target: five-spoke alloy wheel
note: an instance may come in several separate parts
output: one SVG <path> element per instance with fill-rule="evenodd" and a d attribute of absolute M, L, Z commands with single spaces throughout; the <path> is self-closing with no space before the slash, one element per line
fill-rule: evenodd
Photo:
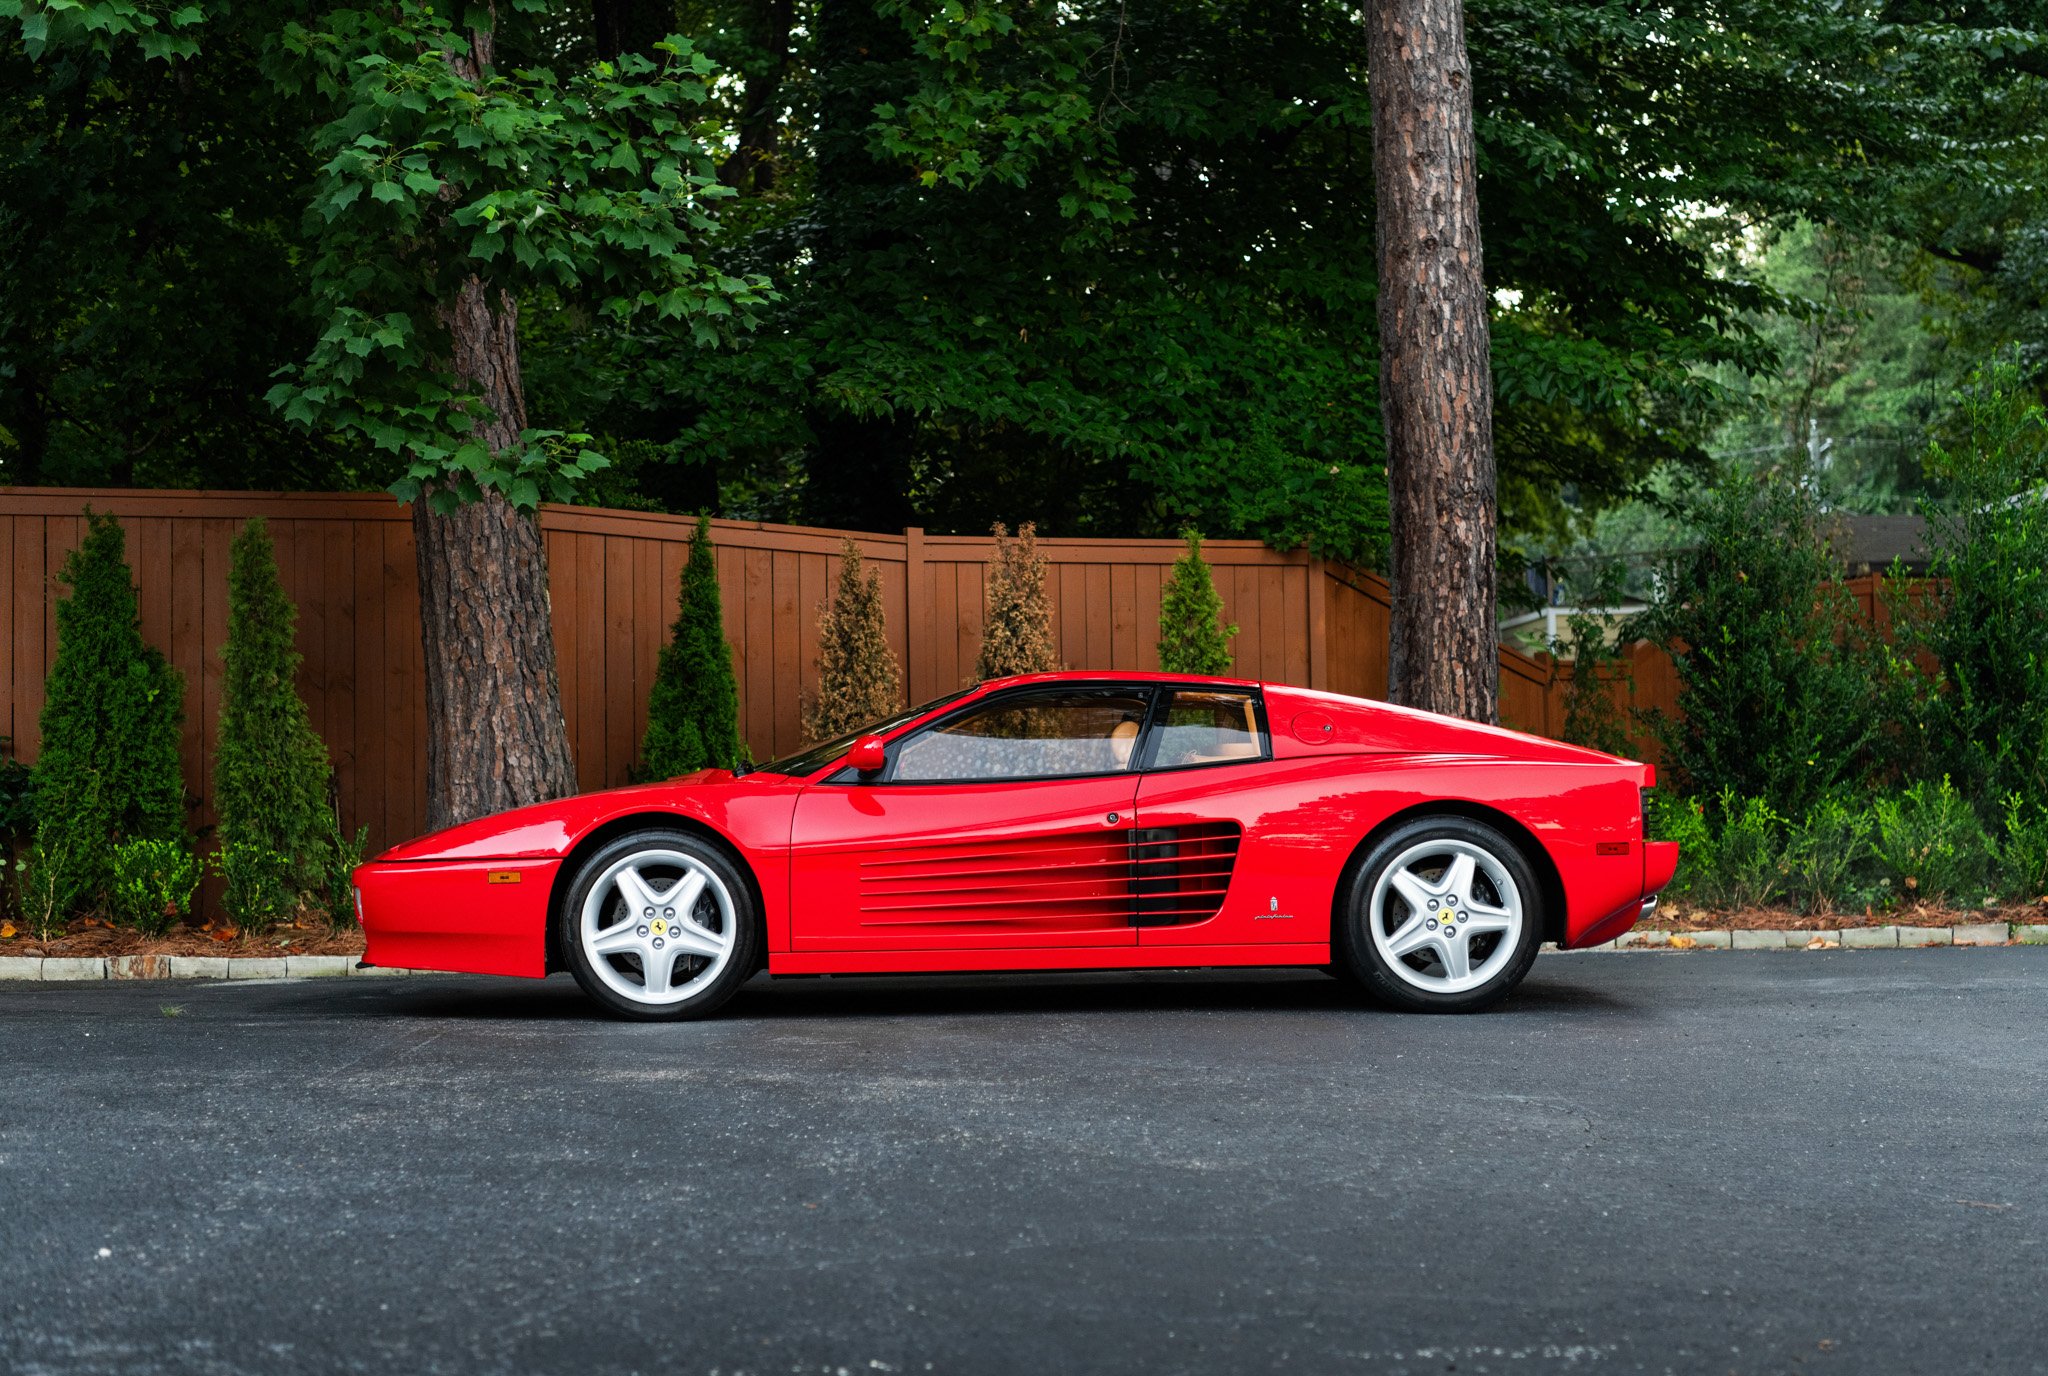
<path fill-rule="evenodd" d="M 752 974 L 756 963 L 758 918 L 746 880 L 722 849 L 693 834 L 663 829 L 638 832 L 615 839 L 580 863 L 558 918 L 558 947 L 584 991 L 618 1013 L 641 1019 L 681 1019 L 709 1014 Z"/>
<path fill-rule="evenodd" d="M 1380 839 L 1353 872 L 1341 923 L 1348 968 L 1376 995 L 1395 1006 L 1420 1011 L 1475 1011 L 1497 1002 L 1525 976 L 1540 946 L 1543 918 L 1541 890 L 1520 848 L 1491 826 L 1465 817 L 1443 816 L 1411 820 Z"/>

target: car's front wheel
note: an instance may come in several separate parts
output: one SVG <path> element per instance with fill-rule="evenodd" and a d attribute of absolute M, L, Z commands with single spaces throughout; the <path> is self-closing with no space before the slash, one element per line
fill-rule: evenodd
<path fill-rule="evenodd" d="M 702 1017 L 718 1009 L 752 973 L 756 962 L 759 923 L 749 887 L 733 862 L 719 847 L 682 830 L 651 829 L 616 838 L 583 860 L 572 878 L 558 921 L 559 946 L 580 986 L 600 1004 L 624 1016 L 652 1021 Z"/>
<path fill-rule="evenodd" d="M 1520 982 L 1536 958 L 1543 926 L 1542 895 L 1535 876 L 1521 849 L 1495 828 L 1464 816 L 1421 817 L 1399 826 L 1375 844 L 1353 872 L 1342 917 L 1344 956 L 1350 972 L 1372 993 L 1388 1004 L 1411 1011 L 1470 1012 L 1494 1005 Z"/>

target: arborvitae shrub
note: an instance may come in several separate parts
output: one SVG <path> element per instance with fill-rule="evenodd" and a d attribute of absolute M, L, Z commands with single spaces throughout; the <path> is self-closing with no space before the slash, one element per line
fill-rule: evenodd
<path fill-rule="evenodd" d="M 901 672 L 887 639 L 879 570 L 864 570 L 858 547 L 849 539 L 844 542 L 835 599 L 819 608 L 819 686 L 815 697 L 803 711 L 803 731 L 808 742 L 833 740 L 892 714 L 900 703 Z"/>
<path fill-rule="evenodd" d="M 649 703 L 649 718 L 637 773 L 645 779 L 661 779 L 712 767 L 733 768 L 748 757 L 739 733 L 737 688 L 732 669 L 730 648 L 724 634 L 721 603 L 709 519 L 701 517 L 681 581 L 679 612 L 669 640 L 660 655 Z"/>
<path fill-rule="evenodd" d="M 36 893 L 46 921 L 56 921 L 81 907 L 104 908 L 112 881 L 111 859 L 118 844 L 140 839 L 184 842 L 185 795 L 179 757 L 183 683 L 161 654 L 143 642 L 122 527 L 112 516 L 88 513 L 85 540 L 67 559 L 59 578 L 72 592 L 57 603 L 58 653 L 48 675 L 41 721 L 41 750 L 34 770 L 37 828 L 23 891 Z"/>
<path fill-rule="evenodd" d="M 330 842 L 329 759 L 294 685 L 301 657 L 295 649 L 296 609 L 282 587 L 265 521 L 249 520 L 233 542 L 228 580 L 228 625 L 214 777 L 227 911 L 240 924 L 262 923 L 290 912 L 321 889 Z"/>
<path fill-rule="evenodd" d="M 1192 529 L 1182 532 L 1187 551 L 1178 559 L 1163 591 L 1158 644 L 1159 664 L 1162 672 L 1202 675 L 1225 674 L 1232 668 L 1233 659 L 1228 643 L 1239 631 L 1237 624 L 1222 625 L 1222 602 L 1201 552 L 1201 536 Z"/>
<path fill-rule="evenodd" d="M 1046 560 L 1037 552 L 1034 523 L 1021 523 L 1013 541 L 1002 522 L 992 526 L 996 547 L 988 567 L 984 632 L 974 671 L 977 682 L 1017 674 L 1045 672 L 1060 668 L 1051 629 L 1051 610 L 1046 588 Z"/>

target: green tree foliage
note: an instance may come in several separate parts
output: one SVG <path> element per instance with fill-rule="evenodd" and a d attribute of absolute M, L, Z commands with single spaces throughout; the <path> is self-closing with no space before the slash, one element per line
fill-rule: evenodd
<path fill-rule="evenodd" d="M 1924 648 L 1939 668 L 1923 699 L 1927 757 L 1948 774 L 1988 818 L 2005 793 L 2048 803 L 2048 411 L 2022 384 L 2017 364 L 2007 357 L 1979 371 L 1957 395 L 1954 421 L 1927 454 L 1927 469 L 1946 486 L 1945 496 L 1924 502 L 1934 588 L 1930 604 L 1905 607 L 1912 643 Z"/>
<path fill-rule="evenodd" d="M 895 5 L 900 27 L 821 28 L 799 58 L 817 94 L 818 132 L 783 144 L 786 166 L 815 169 L 814 200 L 758 204 L 745 255 L 784 286 L 777 324 L 689 378 L 670 374 L 660 394 L 689 415 L 677 452 L 727 473 L 797 453 L 795 486 L 747 490 L 760 509 L 897 525 L 908 509 L 938 528 L 972 529 L 998 510 L 1025 510 L 1065 533 L 1166 533 L 1187 524 L 1368 558 L 1385 536 L 1371 375 L 1374 291 L 1360 233 L 1371 204 L 1361 49 L 1353 13 L 1341 6 Z M 1749 315 L 1776 296 L 1723 261 L 1759 219 L 1853 211 L 1951 175 L 1959 102 L 1934 113 L 1923 101 L 1994 38 L 1945 26 L 1883 23 L 1838 7 L 1729 2 L 1681 11 L 1482 0 L 1470 5 L 1489 279 L 1500 291 L 1494 342 L 1504 503 L 1524 528 L 1553 518 L 1561 488 L 1597 504 L 1660 457 L 1690 452 L 1720 393 L 1699 365 L 1761 366 L 1770 353 Z M 848 489 L 891 494 L 895 504 L 845 500 Z"/>
<path fill-rule="evenodd" d="M 708 517 L 700 519 L 681 580 L 678 617 L 658 660 L 638 772 L 645 779 L 663 779 L 707 768 L 733 768 L 748 758 L 738 727 L 738 694 L 723 626 L 721 601 Z"/>
<path fill-rule="evenodd" d="M 296 610 L 281 584 L 266 523 L 258 517 L 247 523 L 232 544 L 228 577 L 228 624 L 214 772 L 215 803 L 228 881 L 225 902 L 231 916 L 246 927 L 288 913 L 320 888 L 332 830 L 329 759 L 294 685 L 300 657 L 295 647 Z"/>
<path fill-rule="evenodd" d="M 418 3 L 321 9 L 104 0 L 0 0 L 0 332 L 12 373 L 0 381 L 0 458 L 11 474 L 243 485 L 283 454 L 294 486 L 441 477 L 540 498 L 584 481 L 584 431 L 648 447 L 633 486 L 667 508 L 969 531 L 1014 512 L 1066 534 L 1170 534 L 1188 525 L 1370 560 L 1386 540 L 1376 394 L 1371 180 L 1361 35 L 1354 5 L 1235 0 L 1215 5 L 887 0 L 777 5 L 715 0 L 681 10 L 691 41 L 606 56 L 600 20 L 619 7 L 509 0 L 452 13 Z M 1734 0 L 1679 6 L 1468 0 L 1506 523 L 1536 531 L 1629 488 L 1653 462 L 1694 456 L 1735 379 L 1768 370 L 1779 345 L 1761 309 L 1822 298 L 1737 260 L 1759 229 L 1822 222 L 1896 247 L 1907 287 L 1923 253 L 1950 265 L 1924 285 L 1965 345 L 2017 338 L 2032 369 L 2044 356 L 2044 44 L 2039 0 L 1880 5 Z M 507 453 L 480 453 L 446 370 L 436 303 L 471 274 L 514 296 L 537 428 Z M 469 23 L 488 21 L 496 55 L 488 81 L 461 79 Z M 717 351 L 699 345 L 758 308 L 772 325 Z M 275 442 L 285 417 L 308 428 L 296 445 Z M 261 397 L 289 364 L 277 413 Z"/>
<path fill-rule="evenodd" d="M 345 448 L 299 434 L 262 398 L 277 368 L 305 350 L 304 270 L 295 257 L 309 161 L 292 108 L 259 79 L 247 45 L 198 48 L 201 6 L 0 5 L 0 442 L 0 475 L 17 484 L 273 487 L 360 486 L 359 464 Z"/>
<path fill-rule="evenodd" d="M 880 572 L 865 569 L 858 546 L 850 539 L 843 543 L 836 595 L 830 604 L 819 607 L 819 684 L 816 695 L 803 712 L 803 732 L 808 742 L 833 740 L 894 714 L 901 702 L 901 671 L 887 638 Z"/>
<path fill-rule="evenodd" d="M 227 87 L 198 113 L 235 126 L 226 141 L 185 134 L 158 155 L 158 199 L 192 213 L 165 251 L 207 258 L 211 277 L 182 268 L 183 278 L 227 284 L 229 305 L 253 282 L 294 311 L 310 302 L 311 317 L 286 315 L 267 342 L 234 332 L 248 358 L 228 374 L 242 384 L 302 357 L 262 398 L 275 409 L 261 429 L 288 421 L 307 436 L 283 450 L 367 442 L 382 463 L 317 462 L 301 470 L 313 482 L 387 474 L 405 499 L 429 484 L 444 504 L 494 489 L 522 508 L 565 497 L 605 461 L 574 432 L 530 428 L 513 448 L 491 452 L 471 435 L 482 405 L 452 374 L 445 303 L 472 280 L 511 299 L 539 293 L 624 331 L 641 317 L 706 341 L 760 300 L 762 283 L 716 270 L 691 250 L 712 227 L 704 205 L 730 191 L 717 182 L 701 106 L 711 65 L 680 38 L 605 63 L 565 50 L 540 0 L 464 7 L 459 16 L 427 3 L 305 11 L 195 3 L 170 12 L 125 0 L 5 0 L 0 22 L 34 94 L 18 117 L 46 161 L 57 160 L 63 124 L 42 110 L 56 96 L 81 101 L 123 136 L 161 101 L 183 122 L 194 77 Z M 189 322 L 174 315 L 145 343 L 150 365 L 171 368 L 178 392 L 222 391 L 214 374 L 192 371 Z M 96 203 L 82 193 L 61 201 L 46 191 L 30 199 L 48 218 L 18 225 L 24 255 L 72 220 L 92 243 Z M 217 248 L 213 222 L 246 203 L 255 232 L 234 227 L 227 244 L 276 245 L 275 265 Z M 38 346 L 77 327 L 43 288 L 28 301 L 46 307 L 25 331 Z M 288 242 L 277 245 L 271 229 L 282 205 L 306 212 Z M 71 97 L 83 74 L 130 76 L 93 97 Z M 30 395 L 21 433 L 37 441 L 48 418 Z M 189 144 L 198 174 L 218 172 L 233 185 L 204 184 L 180 169 Z M 45 169 L 31 157 L 11 169 L 25 186 Z M 223 424 L 255 408 L 238 388 Z M 132 427 L 126 414 L 101 425 L 114 433 Z M 153 217 L 149 202 L 120 213 Z"/>
<path fill-rule="evenodd" d="M 1727 413 L 1709 441 L 1720 452 L 1781 455 L 1807 449 L 1810 434 L 1825 438 L 1830 444 L 1818 479 L 1829 506 L 1852 512 L 1909 512 L 1926 489 L 1922 463 L 1929 429 L 1940 415 L 1962 359 L 1950 340 L 1930 328 L 1929 296 L 1956 283 L 1961 270 L 1941 264 L 1895 238 L 1799 221 L 1768 237 L 1754 264 L 1756 275 L 1781 298 L 1778 308 L 1757 316 L 1754 326 L 1775 357 L 1768 367 L 1749 372 L 1726 366 L 1713 375 L 1726 390 Z"/>
<path fill-rule="evenodd" d="M 1228 673 L 1234 661 L 1228 644 L 1238 631 L 1237 625 L 1221 623 L 1223 605 L 1201 553 L 1201 536 L 1191 529 L 1182 532 L 1187 551 L 1177 560 L 1162 594 L 1158 647 L 1159 665 L 1162 672 L 1211 675 Z"/>
<path fill-rule="evenodd" d="M 1873 677 L 1865 653 L 1852 639 L 1852 618 L 1807 476 L 1796 468 L 1751 469 L 1735 466 L 1680 499 L 1695 544 L 1667 558 L 1657 571 L 1657 595 L 1626 633 L 1672 648 L 1678 679 L 1677 716 L 1654 712 L 1651 720 L 1682 789 L 1696 798 L 1730 794 L 1790 814 L 1803 814 L 1816 799 L 1848 781 L 1859 781 L 1869 770 L 1875 730 Z"/>
<path fill-rule="evenodd" d="M 57 602 L 58 651 L 47 678 L 35 775 L 37 830 L 34 864 L 41 871 L 37 879 L 58 913 L 105 904 L 113 877 L 110 866 L 113 848 L 132 840 L 184 841 L 185 797 L 179 755 L 183 682 L 159 652 L 143 641 L 122 528 L 112 516 L 88 513 L 84 540 L 66 559 L 60 579 L 71 591 Z"/>
<path fill-rule="evenodd" d="M 996 543 L 986 574 L 984 627 L 973 675 L 976 682 L 1013 675 L 1047 672 L 1060 668 L 1051 625 L 1051 607 L 1046 587 L 1047 563 L 1037 549 L 1035 524 L 1021 523 L 1013 539 L 1001 522 L 991 527 Z"/>

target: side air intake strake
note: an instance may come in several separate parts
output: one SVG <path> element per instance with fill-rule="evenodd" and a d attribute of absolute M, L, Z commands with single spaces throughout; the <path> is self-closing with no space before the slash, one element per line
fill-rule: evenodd
<path fill-rule="evenodd" d="M 1198 922 L 1216 916 L 1227 892 L 1241 838 L 1241 828 L 1233 822 L 1213 822 L 1178 827 L 1139 829 L 1131 835 L 1132 924 L 1150 926 Z"/>
<path fill-rule="evenodd" d="M 860 900 L 863 926 L 900 926 L 978 924 L 1013 930 L 1123 925 L 1129 917 L 1129 855 L 1125 837 L 1112 832 L 1097 831 L 986 844 L 903 847 L 860 863 Z"/>
<path fill-rule="evenodd" d="M 1225 897 L 1241 837 L 1241 827 L 1228 822 L 1136 830 L 1122 835 L 1097 831 L 994 844 L 905 847 L 860 862 L 860 903 L 862 926 L 907 928 L 964 923 L 1011 930 L 1190 923 L 1216 916 Z"/>

